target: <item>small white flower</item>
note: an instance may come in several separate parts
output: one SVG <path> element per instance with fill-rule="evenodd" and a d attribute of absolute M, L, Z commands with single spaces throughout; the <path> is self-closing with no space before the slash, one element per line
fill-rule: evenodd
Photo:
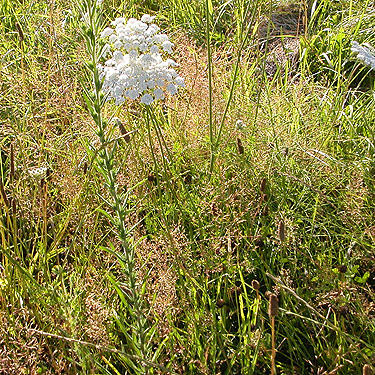
<path fill-rule="evenodd" d="M 162 46 L 165 52 L 169 53 L 173 53 L 172 52 L 173 43 L 172 43 L 168 40 L 167 40 L 162 43 Z"/>
<path fill-rule="evenodd" d="M 367 46 L 369 47 L 361 46 L 358 42 L 354 41 L 352 43 L 351 51 L 356 54 L 357 54 L 357 59 L 369 67 L 375 70 L 375 52 L 373 48 L 369 45 Z"/>
<path fill-rule="evenodd" d="M 138 56 L 138 51 L 136 50 L 131 50 L 129 53 L 129 57 L 133 59 L 136 59 Z"/>
<path fill-rule="evenodd" d="M 165 63 L 166 63 L 167 67 L 171 66 L 174 67 L 178 67 L 179 65 L 172 59 L 167 59 Z"/>
<path fill-rule="evenodd" d="M 112 28 L 108 27 L 106 28 L 101 32 L 100 37 L 103 38 L 109 37 L 109 36 L 113 34 L 114 30 Z"/>
<path fill-rule="evenodd" d="M 115 52 L 114 50 L 113 56 L 113 60 L 117 63 L 121 62 L 122 61 L 124 57 L 122 52 L 118 50 L 116 50 Z"/>
<path fill-rule="evenodd" d="M 121 97 L 123 92 L 123 88 L 120 86 L 116 85 L 113 91 L 114 96 L 117 97 Z"/>
<path fill-rule="evenodd" d="M 166 88 L 168 92 L 172 95 L 176 94 L 177 92 L 177 86 L 172 83 L 169 83 Z"/>
<path fill-rule="evenodd" d="M 140 51 L 142 52 L 146 52 L 148 48 L 148 47 L 147 43 L 141 43 L 139 47 Z"/>
<path fill-rule="evenodd" d="M 124 94 L 127 97 L 134 100 L 138 98 L 139 97 L 139 93 L 138 91 L 134 89 L 129 89 L 131 90 L 126 90 Z"/>
<path fill-rule="evenodd" d="M 143 54 L 140 58 L 141 61 L 144 66 L 146 66 L 150 64 L 154 61 L 154 58 L 149 54 Z"/>
<path fill-rule="evenodd" d="M 141 99 L 141 103 L 145 103 L 143 104 L 149 105 L 154 101 L 153 97 L 149 94 L 144 94 Z"/>
<path fill-rule="evenodd" d="M 145 33 L 146 37 L 151 37 L 155 35 L 160 29 L 156 24 L 150 24 L 146 32 Z"/>
<path fill-rule="evenodd" d="M 162 87 L 166 86 L 165 85 L 165 79 L 161 77 L 162 78 L 158 78 L 156 81 L 157 86 Z"/>
<path fill-rule="evenodd" d="M 125 18 L 121 17 L 120 18 L 116 18 L 113 22 L 112 20 L 112 25 L 117 26 L 119 24 L 124 24 L 125 20 Z"/>
<path fill-rule="evenodd" d="M 28 170 L 29 175 L 33 178 L 37 180 L 45 179 L 47 177 L 47 173 L 48 169 L 47 167 L 40 167 L 38 168 L 32 168 Z"/>
<path fill-rule="evenodd" d="M 152 80 L 150 80 L 147 82 L 148 88 L 153 89 L 155 88 L 156 84 L 156 82 L 155 81 L 151 79 Z"/>
<path fill-rule="evenodd" d="M 164 34 L 158 34 L 153 37 L 153 41 L 158 44 L 162 44 L 164 42 L 168 40 L 168 36 Z"/>
<path fill-rule="evenodd" d="M 163 54 L 172 52 L 173 43 L 169 39 L 167 35 L 159 33 L 159 27 L 152 23 L 154 17 L 145 14 L 140 21 L 131 17 L 125 24 L 125 19 L 121 17 L 112 22 L 114 29 L 110 28 L 104 29 L 101 35 L 108 43 L 110 58 L 98 66 L 100 77 L 103 81 L 102 89 L 108 99 L 114 99 L 116 104 L 120 104 L 127 98 L 134 100 L 140 98 L 140 102 L 149 105 L 154 101 L 164 99 L 166 91 L 172 95 L 176 94 L 179 87 L 185 87 L 184 81 L 175 70 L 178 65 L 173 59 L 164 60 Z"/>
<path fill-rule="evenodd" d="M 109 42 L 112 43 L 116 42 L 118 39 L 118 38 L 115 34 L 111 34 L 109 37 Z"/>
<path fill-rule="evenodd" d="M 175 83 L 176 85 L 181 87 L 185 87 L 185 83 L 183 78 L 179 76 L 175 78 Z"/>
<path fill-rule="evenodd" d="M 159 47 L 156 45 L 152 45 L 150 49 L 150 53 L 153 54 L 159 54 Z"/>
<path fill-rule="evenodd" d="M 149 14 L 145 14 L 141 17 L 141 21 L 145 23 L 151 23 L 155 18 L 155 16 L 150 16 Z"/>
<path fill-rule="evenodd" d="M 146 91 L 148 88 L 148 84 L 144 81 L 142 82 L 140 82 L 138 86 L 139 90 L 142 92 Z"/>
<path fill-rule="evenodd" d="M 155 99 L 156 100 L 163 100 L 165 96 L 164 97 L 164 93 L 162 89 L 158 88 L 156 88 L 153 93 L 154 93 Z"/>
<path fill-rule="evenodd" d="M 123 44 L 120 40 L 116 40 L 114 44 L 114 48 L 119 49 L 121 48 Z"/>

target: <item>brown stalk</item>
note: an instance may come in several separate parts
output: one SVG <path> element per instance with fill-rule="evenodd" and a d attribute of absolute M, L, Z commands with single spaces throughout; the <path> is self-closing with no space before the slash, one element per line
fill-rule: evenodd
<path fill-rule="evenodd" d="M 0 177 L 0 194 L 4 202 L 7 207 L 10 207 L 8 198 L 7 197 L 3 183 L 2 179 Z"/>
<path fill-rule="evenodd" d="M 11 143 L 10 150 L 10 177 L 12 182 L 14 180 L 15 172 L 14 155 L 13 143 L 12 145 Z"/>
<path fill-rule="evenodd" d="M 276 354 L 275 343 L 275 318 L 278 314 L 278 302 L 279 302 L 277 297 L 275 294 L 271 293 L 269 296 L 269 308 L 268 312 L 271 319 L 271 324 L 272 342 L 271 363 L 271 375 L 275 375 L 276 373 L 275 358 Z"/>

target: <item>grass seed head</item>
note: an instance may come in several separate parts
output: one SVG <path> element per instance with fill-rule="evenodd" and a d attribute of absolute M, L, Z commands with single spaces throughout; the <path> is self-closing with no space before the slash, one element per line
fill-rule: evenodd
<path fill-rule="evenodd" d="M 20 43 L 22 43 L 24 40 L 24 35 L 21 27 L 19 23 L 17 21 L 15 25 L 19 36 Z"/>
<path fill-rule="evenodd" d="M 254 279 L 251 284 L 253 288 L 254 289 L 258 291 L 260 288 L 260 284 L 258 280 Z"/>
<path fill-rule="evenodd" d="M 237 138 L 237 142 L 238 150 L 239 154 L 242 155 L 244 154 L 244 148 L 242 142 L 240 138 Z"/>
<path fill-rule="evenodd" d="M 2 198 L 4 202 L 7 207 L 10 207 L 8 198 L 1 178 L 0 179 L 0 198 Z"/>
<path fill-rule="evenodd" d="M 274 317 L 278 315 L 278 311 L 279 303 L 278 296 L 277 298 L 276 294 L 271 293 L 269 296 L 269 310 L 268 312 L 271 317 Z"/>
<path fill-rule="evenodd" d="M 363 367 L 363 375 L 372 375 L 373 373 L 371 367 L 369 365 L 365 364 Z"/>
<path fill-rule="evenodd" d="M 262 179 L 260 185 L 260 191 L 263 193 L 265 193 L 267 185 L 267 178 L 265 177 L 263 178 Z"/>
<path fill-rule="evenodd" d="M 10 176 L 12 181 L 14 180 L 15 172 L 14 155 L 14 151 L 13 144 L 11 144 L 10 149 Z"/>
<path fill-rule="evenodd" d="M 225 304 L 225 303 L 224 299 L 218 299 L 216 303 L 216 305 L 218 308 L 222 308 Z"/>
<path fill-rule="evenodd" d="M 347 266 L 345 265 L 341 265 L 338 267 L 338 271 L 343 274 L 345 274 L 347 270 Z"/>
<path fill-rule="evenodd" d="M 284 242 L 285 240 L 285 224 L 283 220 L 281 220 L 279 224 L 278 230 L 278 234 L 279 236 L 280 242 Z"/>

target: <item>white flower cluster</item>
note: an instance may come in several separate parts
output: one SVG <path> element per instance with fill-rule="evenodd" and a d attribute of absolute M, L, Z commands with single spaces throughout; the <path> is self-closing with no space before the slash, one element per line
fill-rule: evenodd
<path fill-rule="evenodd" d="M 108 94 L 108 99 L 115 99 L 116 106 L 122 104 L 126 98 L 133 99 L 140 98 L 141 103 L 149 105 L 156 100 L 164 99 L 166 91 L 172 95 L 177 93 L 178 87 L 184 87 L 184 81 L 173 68 L 179 65 L 172 59 L 163 60 L 163 53 L 172 53 L 173 45 L 166 34 L 158 33 L 159 27 L 151 21 L 155 18 L 148 15 L 143 15 L 140 21 L 133 18 L 129 19 L 125 25 L 125 18 L 117 18 L 112 22 L 113 28 L 107 27 L 101 32 L 101 37 L 107 41 L 107 47 L 110 58 L 102 65 L 98 65 L 102 80 L 104 78 L 102 89 L 104 93 Z"/>
<path fill-rule="evenodd" d="M 33 178 L 37 180 L 45 179 L 47 177 L 47 173 L 48 169 L 47 167 L 40 167 L 38 168 L 32 168 L 28 170 L 29 175 Z"/>
<path fill-rule="evenodd" d="M 358 42 L 354 41 L 353 40 L 351 50 L 352 52 L 357 54 L 357 59 L 369 67 L 375 70 L 375 53 L 374 49 L 369 46 L 368 48 L 360 45 Z"/>

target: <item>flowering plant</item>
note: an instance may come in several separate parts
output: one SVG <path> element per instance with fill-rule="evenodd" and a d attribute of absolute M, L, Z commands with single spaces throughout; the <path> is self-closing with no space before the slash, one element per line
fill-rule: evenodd
<path fill-rule="evenodd" d="M 163 53 L 171 54 L 173 45 L 166 34 L 158 33 L 159 27 L 151 21 L 155 19 L 149 15 L 143 15 L 141 20 L 130 18 L 125 25 L 125 18 L 117 18 L 111 23 L 114 28 L 108 27 L 101 32 L 101 38 L 107 42 L 104 55 L 111 57 L 103 64 L 98 64 L 98 69 L 103 82 L 102 91 L 106 94 L 108 99 L 115 99 L 116 106 L 122 104 L 126 98 L 133 99 L 140 98 L 140 102 L 149 105 L 156 100 L 164 99 L 166 91 L 173 96 L 177 91 L 178 87 L 184 87 L 184 81 L 173 68 L 179 65 L 175 61 L 169 58 L 163 61 Z"/>
<path fill-rule="evenodd" d="M 371 46 L 365 47 L 366 46 L 361 46 L 358 42 L 354 41 L 352 43 L 351 51 L 356 54 L 357 54 L 357 59 L 369 67 L 375 70 L 375 51 Z"/>
<path fill-rule="evenodd" d="M 157 325 L 150 322 L 147 301 L 143 298 L 147 277 L 138 275 L 136 259 L 136 246 L 132 237 L 132 228 L 128 228 L 126 217 L 133 210 L 129 199 L 135 187 L 122 190 L 119 189 L 117 179 L 120 168 L 116 164 L 116 152 L 118 145 L 118 138 L 114 136 L 115 126 L 108 126 L 103 109 L 105 102 L 103 95 L 108 100 L 113 98 L 118 106 L 127 99 L 140 99 L 141 103 L 150 104 L 156 100 L 164 98 L 166 92 L 176 94 L 178 86 L 184 86 L 184 83 L 173 68 L 178 65 L 171 59 L 163 60 L 162 53 L 172 53 L 173 45 L 165 34 L 158 34 L 159 27 L 152 23 L 153 17 L 146 15 L 141 20 L 131 19 L 125 24 L 125 18 L 117 18 L 112 24 L 114 28 L 102 28 L 102 17 L 101 0 L 83 0 L 77 3 L 82 19 L 81 30 L 86 42 L 86 47 L 89 59 L 86 66 L 92 78 L 92 90 L 83 86 L 83 94 L 89 111 L 97 129 L 96 133 L 99 139 L 99 148 L 89 143 L 87 150 L 93 161 L 93 165 L 104 179 L 105 187 L 108 192 L 108 198 L 103 199 L 110 211 L 101 210 L 111 222 L 119 243 L 119 251 L 112 245 L 100 248 L 118 257 L 126 282 L 120 284 L 110 276 L 110 280 L 120 297 L 123 306 L 116 315 L 116 320 L 125 338 L 127 351 L 119 351 L 120 359 L 132 373 L 139 375 L 154 373 L 151 367 L 161 369 L 165 372 L 170 370 L 154 362 L 158 359 L 154 349 L 154 337 Z M 146 125 L 150 124 L 149 118 L 154 119 L 152 107 L 146 107 Z M 110 58 L 103 65 L 98 63 L 103 57 L 107 59 L 109 54 Z"/>
<path fill-rule="evenodd" d="M 48 168 L 46 167 L 41 167 L 37 168 L 32 168 L 28 170 L 29 175 L 33 178 L 37 180 L 45 179 L 47 176 Z"/>

